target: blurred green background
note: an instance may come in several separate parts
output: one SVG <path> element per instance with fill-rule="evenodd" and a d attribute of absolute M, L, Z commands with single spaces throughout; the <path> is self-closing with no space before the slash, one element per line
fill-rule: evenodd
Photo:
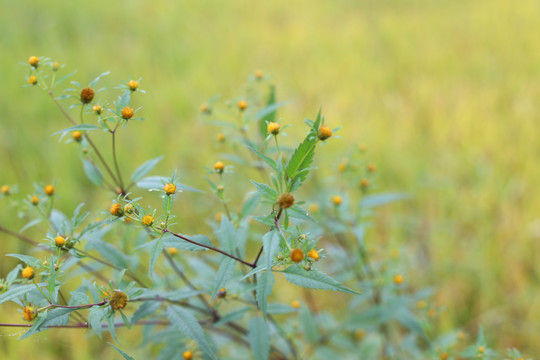
<path fill-rule="evenodd" d="M 516 346 L 531 354 L 539 354 L 540 312 L 539 281 L 540 195 L 536 185 L 540 178 L 537 105 L 540 98 L 540 2 L 533 0 L 514 2 L 502 0 L 431 0 L 235 1 L 89 1 L 85 2 L 0 0 L 0 149 L 0 183 L 19 184 L 20 193 L 31 193 L 33 181 L 57 181 L 61 209 L 70 212 L 83 199 L 93 208 L 108 205 L 110 198 L 88 196 L 95 189 L 86 179 L 74 145 L 59 144 L 50 134 L 69 125 L 46 96 L 35 88 L 23 88 L 28 68 L 17 63 L 26 61 L 30 55 L 47 56 L 68 65 L 65 71 L 80 70 L 74 78 L 84 84 L 105 70 L 113 72 L 102 85 L 144 76 L 141 87 L 147 90 L 141 113 L 148 121 L 129 127 L 122 136 L 121 167 L 129 172 L 145 160 L 166 153 L 157 173 L 167 174 L 178 168 L 183 183 L 206 188 L 201 178 L 203 165 L 211 165 L 216 158 L 215 130 L 197 121 L 200 104 L 217 92 L 229 97 L 238 96 L 246 78 L 259 68 L 273 77 L 280 100 L 291 99 L 295 101 L 280 112 L 283 122 L 297 125 L 289 133 L 303 132 L 300 120 L 314 116 L 320 105 L 331 127 L 343 126 L 342 139 L 328 145 L 320 171 L 332 172 L 343 153 L 363 142 L 378 170 L 378 190 L 410 192 L 412 200 L 384 211 L 378 219 L 370 241 L 403 249 L 414 268 L 406 277 L 412 285 L 435 287 L 436 321 L 441 330 L 462 327 L 474 332 L 480 323 L 496 347 Z M 22 358 L 39 352 L 41 358 L 92 358 L 92 342 L 83 341 L 82 332 L 49 333 L 23 342 L 17 342 L 17 329 L 1 328 L 0 351 L 12 358 Z M 7 207 L 1 210 L 0 224 L 17 229 L 21 226 Z M 0 234 L 1 252 L 23 251 L 14 240 Z M 20 321 L 18 313 L 11 317 L 3 311 L 2 320 Z M 197 218 L 186 215 L 192 227 L 197 228 Z M 1 265 L 3 276 L 13 263 Z"/>

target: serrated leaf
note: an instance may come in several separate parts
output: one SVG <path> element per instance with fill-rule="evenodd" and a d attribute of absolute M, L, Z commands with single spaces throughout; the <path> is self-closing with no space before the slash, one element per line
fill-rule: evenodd
<path fill-rule="evenodd" d="M 99 75 L 93 80 L 89 83 L 89 87 L 93 88 L 94 87 L 98 84 L 97 83 L 101 78 L 110 74 L 110 71 L 105 71 L 107 72 L 104 72 Z"/>
<path fill-rule="evenodd" d="M 287 280 L 296 285 L 308 288 L 317 289 L 323 289 L 343 292 L 353 294 L 360 294 L 344 286 L 324 273 L 314 270 L 307 271 L 296 265 L 292 265 L 283 271 Z"/>
<path fill-rule="evenodd" d="M 268 325 L 262 318 L 258 317 L 253 317 L 250 321 L 248 329 L 248 341 L 253 352 L 255 360 L 267 360 L 269 356 L 270 350 L 270 341 Z"/>
<path fill-rule="evenodd" d="M 125 91 L 118 99 L 115 103 L 116 107 L 116 111 L 117 113 L 121 113 L 121 110 L 125 107 L 127 107 L 130 103 L 130 98 L 131 96 L 130 91 Z"/>
<path fill-rule="evenodd" d="M 101 127 L 95 125 L 89 124 L 80 124 L 78 125 L 72 126 L 56 132 L 51 135 L 51 136 L 55 136 L 56 135 L 74 131 L 84 131 L 101 130 Z"/>
<path fill-rule="evenodd" d="M 131 176 L 131 180 L 132 182 L 136 182 L 140 180 L 155 167 L 163 157 L 164 156 L 160 156 L 153 159 L 147 161 L 137 168 Z M 159 182 L 161 183 L 157 186 L 161 188 L 162 184 L 163 183 Z M 141 187 L 138 183 L 137 186 Z"/>
<path fill-rule="evenodd" d="M 246 313 L 252 309 L 251 307 L 247 306 L 237 309 L 236 309 L 228 313 L 221 317 L 221 318 L 215 325 L 217 326 L 224 325 L 232 321 L 234 321 L 241 320 Z"/>
<path fill-rule="evenodd" d="M 177 306 L 169 306 L 167 309 L 167 317 L 171 323 L 172 326 L 186 336 L 192 339 L 196 342 L 203 353 L 211 360 L 216 360 L 214 352 L 204 335 L 203 330 L 194 315 L 189 311 Z"/>
<path fill-rule="evenodd" d="M 34 219 L 25 225 L 19 232 L 19 233 L 23 233 L 26 230 L 38 224 L 44 220 L 42 219 Z"/>
<path fill-rule="evenodd" d="M 296 309 L 289 305 L 276 303 L 271 303 L 267 304 L 267 313 L 270 314 L 283 314 L 292 313 L 297 311 Z"/>
<path fill-rule="evenodd" d="M 270 200 L 275 201 L 277 200 L 278 195 L 276 191 L 271 187 L 265 184 L 256 182 L 257 181 L 250 181 L 254 184 L 260 194 L 264 197 Z"/>
<path fill-rule="evenodd" d="M 163 249 L 163 236 L 161 236 L 152 246 L 150 253 L 150 257 L 149 272 L 150 278 L 153 279 L 155 265 L 159 256 L 161 253 Z"/>
<path fill-rule="evenodd" d="M 58 85 L 70 77 L 74 75 L 77 71 L 77 70 L 74 71 L 65 75 L 61 77 L 56 80 L 54 85 L 56 86 Z M 57 99 L 57 100 L 63 95 L 61 95 L 55 99 Z"/>
<path fill-rule="evenodd" d="M 219 228 L 215 232 L 222 249 L 223 248 L 229 251 L 233 251 L 236 247 L 236 234 L 237 230 L 233 223 L 229 220 L 227 216 L 221 216 L 221 222 Z"/>
<path fill-rule="evenodd" d="M 267 309 L 267 298 L 271 295 L 275 280 L 272 272 L 267 271 L 262 273 L 257 280 L 256 296 L 257 302 L 261 311 L 263 315 L 264 319 L 266 319 Z"/>
<path fill-rule="evenodd" d="M 264 256 L 266 264 L 266 269 L 269 273 L 272 270 L 273 259 L 277 252 L 279 248 L 280 238 L 280 234 L 278 230 L 273 230 L 266 233 L 263 237 L 263 242 Z"/>
<path fill-rule="evenodd" d="M 260 194 L 256 193 L 252 195 L 244 202 L 241 212 L 240 218 L 243 219 L 250 215 L 257 207 L 260 201 Z"/>
<path fill-rule="evenodd" d="M 36 321 L 30 330 L 23 335 L 19 339 L 21 340 L 28 337 L 33 335 L 36 333 L 46 329 L 49 326 L 59 326 L 66 325 L 69 321 L 69 313 L 70 313 L 78 309 L 60 308 L 56 308 L 42 313 L 40 319 Z"/>
<path fill-rule="evenodd" d="M 233 276 L 236 262 L 234 259 L 228 257 L 224 257 L 220 264 L 219 268 L 216 275 L 216 282 L 215 282 L 213 294 L 210 301 L 212 301 L 217 294 L 221 288 L 225 287 L 228 280 Z"/>
<path fill-rule="evenodd" d="M 306 210 L 297 205 L 293 205 L 292 207 L 286 210 L 289 216 L 292 218 L 309 221 L 316 222 L 309 214 Z"/>
<path fill-rule="evenodd" d="M 88 319 L 90 326 L 95 333 L 101 338 L 102 338 L 102 322 L 103 318 L 105 315 L 105 310 L 102 308 L 98 306 L 92 306 L 94 307 L 90 308 Z"/>
<path fill-rule="evenodd" d="M 314 138 L 310 132 L 301 144 L 297 147 L 287 165 L 285 171 L 289 179 L 291 179 L 293 184 L 296 180 L 301 183 L 305 180 L 309 172 L 311 164 L 313 160 L 317 138 Z"/>
<path fill-rule="evenodd" d="M 26 264 L 34 267 L 39 266 L 41 263 L 41 261 L 36 258 L 33 257 L 28 255 L 18 254 L 6 254 L 6 256 L 11 257 L 17 258 Z"/>
<path fill-rule="evenodd" d="M 94 184 L 100 187 L 103 183 L 103 175 L 101 171 L 93 162 L 86 159 L 82 159 L 85 173 L 89 180 Z"/>
<path fill-rule="evenodd" d="M 51 254 L 50 259 L 50 270 L 48 282 L 48 286 L 49 298 L 51 299 L 55 288 L 56 282 L 56 273 L 54 264 L 54 255 Z"/>
<path fill-rule="evenodd" d="M 126 255 L 112 245 L 108 243 L 101 240 L 95 239 L 87 243 L 86 250 L 95 249 L 104 257 L 109 261 L 121 269 L 126 269 L 129 267 Z"/>
<path fill-rule="evenodd" d="M 34 284 L 29 284 L 31 285 L 26 285 L 14 287 L 11 288 L 4 293 L 0 295 L 0 304 L 4 303 L 4 302 L 12 300 L 29 292 L 37 288 L 35 286 Z M 40 287 L 46 284 L 39 284 Z"/>
<path fill-rule="evenodd" d="M 111 343 L 107 343 L 116 349 L 123 357 L 124 359 L 129 360 L 135 360 L 134 358 L 130 356 L 120 349 L 113 344 Z"/>
<path fill-rule="evenodd" d="M 12 285 L 10 284 L 17 278 L 18 274 L 21 269 L 21 265 L 17 265 L 14 269 L 9 272 L 6 278 L 6 281 L 8 285 Z"/>

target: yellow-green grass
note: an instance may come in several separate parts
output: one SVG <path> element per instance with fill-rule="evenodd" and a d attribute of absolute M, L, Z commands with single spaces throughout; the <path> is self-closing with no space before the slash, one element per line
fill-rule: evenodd
<path fill-rule="evenodd" d="M 108 196 L 90 197 L 94 189 L 84 176 L 74 144 L 60 144 L 49 134 L 68 126 L 46 95 L 32 88 L 22 88 L 28 69 L 21 65 L 30 55 L 49 56 L 67 65 L 67 71 L 79 69 L 76 79 L 84 84 L 103 71 L 113 71 L 104 84 L 113 85 L 121 79 L 144 77 L 141 86 L 149 93 L 140 99 L 147 121 L 128 128 L 122 136 L 121 168 L 129 171 L 148 158 L 167 154 L 156 172 L 167 173 L 176 167 L 186 184 L 205 188 L 202 165 L 213 165 L 220 150 L 214 141 L 216 129 L 197 122 L 199 105 L 217 92 L 229 97 L 237 96 L 245 78 L 258 68 L 274 78 L 280 99 L 296 100 L 280 113 L 284 123 L 296 124 L 290 135 L 301 134 L 301 119 L 312 116 L 321 105 L 330 125 L 345 127 L 344 139 L 327 146 L 318 165 L 333 164 L 341 151 L 365 142 L 378 169 L 378 189 L 410 192 L 412 200 L 383 212 L 368 240 L 384 249 L 403 248 L 415 266 L 407 277 L 417 286 L 435 286 L 437 306 L 442 307 L 436 319 L 442 331 L 462 326 L 474 332 L 481 323 L 497 348 L 515 344 L 531 354 L 540 353 L 537 341 L 539 308 L 537 255 L 540 232 L 540 196 L 536 185 L 540 175 L 537 107 L 540 99 L 539 2 L 529 0 L 510 2 L 501 0 L 291 1 L 246 2 L 102 1 L 82 2 L 49 1 L 43 4 L 25 0 L 14 2 L 2 1 L 0 16 L 0 126 L 0 183 L 18 183 L 22 192 L 31 192 L 32 181 L 58 181 L 59 205 L 68 212 L 85 199 L 90 207 L 108 206 Z M 0 337 L 1 344 L 14 357 L 28 356 L 68 331 L 54 335 L 47 333 L 19 344 L 14 337 Z M 92 358 L 91 345 L 83 345 L 89 352 L 74 351 L 70 346 L 84 337 L 69 337 L 68 352 L 73 359 Z M 194 229 L 206 226 L 197 216 L 217 209 L 200 209 L 182 217 Z M 7 200 L 2 200 L 1 224 L 18 229 L 21 225 L 5 207 Z M 9 253 L 26 248 L 1 234 L 2 252 Z M 0 267 L 4 275 L 15 262 L 2 261 Z M 0 334 L 12 334 L 19 330 L 0 329 Z M 194 144 L 207 150 L 193 153 Z M 52 346 L 51 359 L 59 353 Z M 5 320 L 17 320 L 3 312 Z"/>

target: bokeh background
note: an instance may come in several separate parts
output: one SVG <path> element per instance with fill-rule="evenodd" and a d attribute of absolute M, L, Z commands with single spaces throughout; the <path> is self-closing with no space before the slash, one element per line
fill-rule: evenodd
<path fill-rule="evenodd" d="M 77 151 L 49 135 L 69 125 L 42 91 L 24 86 L 28 68 L 18 64 L 32 55 L 47 56 L 66 64 L 66 71 L 80 70 L 75 79 L 85 84 L 105 70 L 112 71 L 104 86 L 143 76 L 142 87 L 148 91 L 141 114 L 148 120 L 124 132 L 120 159 L 126 172 L 155 155 L 167 154 L 158 168 L 164 175 L 177 168 L 184 183 L 204 188 L 202 164 L 212 165 L 216 155 L 215 129 L 198 122 L 199 105 L 218 92 L 229 98 L 239 95 L 246 78 L 259 68 L 273 78 L 279 100 L 294 99 L 279 115 L 302 132 L 301 121 L 322 107 L 330 126 L 343 126 L 342 139 L 329 145 L 320 171 L 331 174 L 343 153 L 364 143 L 378 170 L 377 188 L 382 191 L 406 191 L 412 198 L 381 212 L 369 241 L 402 250 L 412 265 L 406 280 L 417 287 L 434 287 L 439 329 L 464 328 L 474 333 L 481 324 L 494 347 L 516 346 L 532 355 L 540 353 L 539 245 L 540 223 L 538 108 L 540 97 L 540 2 L 533 0 L 392 0 L 205 1 L 61 1 L 0 0 L 0 183 L 19 184 L 20 193 L 31 192 L 33 181 L 57 181 L 61 208 L 68 212 L 84 199 L 90 207 L 99 207 L 111 200 L 91 193 L 95 190 L 84 176 Z M 1 328 L 0 352 L 10 358 L 29 357 L 90 359 L 100 342 L 78 332 L 47 333 L 20 343 L 17 339 L 18 329 Z M 24 251 L 24 246 L 0 234 L 1 253 Z M 3 205 L 0 225 L 20 229 L 20 221 Z M 207 226 L 195 217 L 206 209 L 199 209 L 187 217 L 192 228 Z M 2 320 L 19 321 L 19 315 L 2 311 Z M 16 263 L 1 259 L 2 276 Z"/>

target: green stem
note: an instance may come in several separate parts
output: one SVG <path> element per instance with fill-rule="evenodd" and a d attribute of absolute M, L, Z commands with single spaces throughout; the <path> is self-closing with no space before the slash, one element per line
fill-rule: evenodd
<path fill-rule="evenodd" d="M 118 177 L 119 181 L 120 188 L 124 190 L 124 184 L 121 173 L 119 167 L 116 152 L 116 140 L 115 142 L 116 136 L 115 137 L 116 132 L 116 128 L 112 133 L 112 150 L 115 168 L 116 168 L 116 173 Z"/>
<path fill-rule="evenodd" d="M 34 283 L 36 287 L 46 300 L 51 304 L 52 304 L 52 302 L 45 294 L 41 289 L 37 283 L 35 279 L 33 279 L 33 283 Z"/>

